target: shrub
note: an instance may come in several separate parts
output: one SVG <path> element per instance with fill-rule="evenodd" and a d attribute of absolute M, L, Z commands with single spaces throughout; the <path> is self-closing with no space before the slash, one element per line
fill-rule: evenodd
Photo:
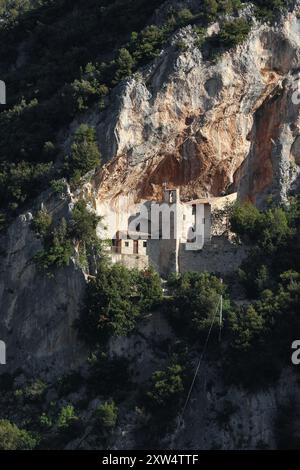
<path fill-rule="evenodd" d="M 264 211 L 260 211 L 251 204 L 237 205 L 234 209 L 231 216 L 231 228 L 239 237 L 242 241 L 251 247 L 249 257 L 242 263 L 241 270 L 241 278 L 247 290 L 249 296 L 257 296 L 264 288 L 272 288 L 282 271 L 297 268 L 300 257 L 300 248 L 298 236 L 299 219 L 300 221 L 298 202 L 294 201 L 287 207 L 276 207 Z"/>
<path fill-rule="evenodd" d="M 179 411 L 180 404 L 184 396 L 185 386 L 185 372 L 183 367 L 177 363 L 172 361 L 170 365 L 165 369 L 154 372 L 151 379 L 149 389 L 146 393 L 145 400 L 146 407 L 152 415 L 154 422 L 158 420 L 160 426 L 168 426 Z"/>
<path fill-rule="evenodd" d="M 187 8 L 186 8 L 179 11 L 178 12 L 176 16 L 176 22 L 179 27 L 182 27 L 190 23 L 194 20 L 194 14 Z"/>
<path fill-rule="evenodd" d="M 60 223 L 60 225 L 51 232 L 44 242 L 44 249 L 36 254 L 34 258 L 39 267 L 47 271 L 51 276 L 51 270 L 54 268 L 58 268 L 63 267 L 68 265 L 71 257 L 74 251 L 73 246 L 71 241 L 68 237 L 68 227 L 65 219 L 63 218 Z"/>
<path fill-rule="evenodd" d="M 47 430 L 51 429 L 53 425 L 53 421 L 52 420 L 46 413 L 42 413 L 42 414 L 39 419 L 39 423 L 42 428 Z"/>
<path fill-rule="evenodd" d="M 82 176 L 100 165 L 100 154 L 96 140 L 95 130 L 85 124 L 81 124 L 75 133 L 74 140 L 71 149 L 71 153 L 66 162 L 66 166 L 68 173 L 76 179 Z"/>
<path fill-rule="evenodd" d="M 39 266 L 45 270 L 51 275 L 53 268 L 62 267 L 69 264 L 71 256 L 75 254 L 74 249 L 75 243 L 79 251 L 79 262 L 84 256 L 85 266 L 88 270 L 88 262 L 87 257 L 91 254 L 98 257 L 101 255 L 102 243 L 97 237 L 96 232 L 97 225 L 101 219 L 92 212 L 87 209 L 86 204 L 83 200 L 79 200 L 74 206 L 71 220 L 67 223 L 63 217 L 57 227 L 50 226 L 50 220 L 44 212 L 40 213 L 34 226 L 43 236 L 44 249 L 36 254 L 35 260 Z"/>
<path fill-rule="evenodd" d="M 268 290 L 263 291 L 259 300 L 246 308 L 240 308 L 229 315 L 227 326 L 229 333 L 229 348 L 226 360 L 226 375 L 235 382 L 241 383 L 250 388 L 257 388 L 268 385 L 278 379 L 283 366 L 290 365 L 290 347 L 294 338 L 294 332 L 299 330 L 300 326 L 299 310 L 300 302 L 300 285 L 298 273 L 289 271 L 281 276 L 282 280 L 278 287 L 274 291 Z"/>
<path fill-rule="evenodd" d="M 82 199 L 75 204 L 72 213 L 72 220 L 69 229 L 70 237 L 74 238 L 76 241 L 80 241 L 86 244 L 91 244 L 97 241 L 96 233 L 96 229 L 101 218 L 97 216 L 92 212 L 87 209 L 86 203 Z"/>
<path fill-rule="evenodd" d="M 165 28 L 160 28 L 154 25 L 150 25 L 138 35 L 133 37 L 132 47 L 134 47 L 133 56 L 134 60 L 140 65 L 143 65 L 152 60 L 159 55 L 160 51 L 166 39 L 167 34 Z"/>
<path fill-rule="evenodd" d="M 199 338 L 199 333 L 206 333 L 211 324 L 213 318 L 216 314 L 217 308 L 220 303 L 220 295 L 225 293 L 225 287 L 219 279 L 214 276 L 207 273 L 198 273 L 190 272 L 177 276 L 171 276 L 168 282 L 169 288 L 173 298 L 169 305 L 169 313 L 172 321 L 175 322 L 175 326 L 179 331 L 187 336 L 189 340 L 193 342 Z M 224 306 L 224 313 L 229 307 L 225 301 Z M 183 325 L 182 318 L 183 311 L 185 316 L 185 320 Z M 217 326 L 217 318 L 215 323 Z"/>
<path fill-rule="evenodd" d="M 96 411 L 97 420 L 102 430 L 111 432 L 115 427 L 117 422 L 118 416 L 118 409 L 114 401 L 110 401 L 104 403 L 100 405 L 99 406 Z"/>
<path fill-rule="evenodd" d="M 266 22 L 272 22 L 278 15 L 280 11 L 285 11 L 289 3 L 284 0 L 255 0 L 254 2 L 256 7 L 255 9 L 255 13 L 257 18 Z"/>
<path fill-rule="evenodd" d="M 66 189 L 66 180 L 62 178 L 62 179 L 53 180 L 50 182 L 50 186 L 53 192 L 59 194 L 63 194 Z"/>
<path fill-rule="evenodd" d="M 43 238 L 44 237 L 49 233 L 50 228 L 52 224 L 52 217 L 45 209 L 41 209 L 43 210 L 38 211 L 32 222 L 32 227 L 36 234 Z"/>
<path fill-rule="evenodd" d="M 218 11 L 218 1 L 216 0 L 204 0 L 203 3 L 203 8 L 205 13 L 208 20 L 208 21 L 212 21 L 216 19 Z"/>
<path fill-rule="evenodd" d="M 28 400 L 34 402 L 42 401 L 43 397 L 44 397 L 47 386 L 42 380 L 39 379 L 24 388 L 24 397 Z"/>
<path fill-rule="evenodd" d="M 51 163 L 43 164 L 36 164 L 28 163 L 24 161 L 6 164 L 0 163 L 0 206 L 9 214 L 13 213 L 29 199 L 36 196 L 46 186 L 50 173 L 51 167 Z"/>
<path fill-rule="evenodd" d="M 254 309 L 256 308 L 252 305 L 245 310 L 241 309 L 230 313 L 228 320 L 230 329 L 233 334 L 233 341 L 231 345 L 236 349 L 242 351 L 248 350 L 251 346 L 255 338 L 262 336 L 265 330 L 265 321 L 261 314 Z"/>
<path fill-rule="evenodd" d="M 136 298 L 140 312 L 143 313 L 149 312 L 149 311 L 157 306 L 159 306 L 162 299 L 162 291 L 161 280 L 159 274 L 151 267 L 141 271 L 136 270 L 132 271 L 133 282 L 135 286 L 136 292 Z"/>
<path fill-rule="evenodd" d="M 251 24 L 246 20 L 242 18 L 231 21 L 226 21 L 223 23 L 221 25 L 220 31 L 218 35 L 218 42 L 221 47 L 230 48 L 234 47 L 243 42 L 247 37 L 249 33 L 251 28 Z"/>
<path fill-rule="evenodd" d="M 88 286 L 85 303 L 78 326 L 81 336 L 86 340 L 88 344 L 98 344 L 105 343 L 112 335 L 119 336 L 125 336 L 134 330 L 138 316 L 142 313 L 145 313 L 153 307 L 161 297 L 162 293 L 158 275 L 149 270 L 142 272 L 135 270 L 131 270 L 121 265 L 114 265 L 110 267 L 102 264 L 99 268 L 96 279 L 91 280 Z"/>
<path fill-rule="evenodd" d="M 69 428 L 74 425 L 74 424 L 78 419 L 78 418 L 75 413 L 75 409 L 74 409 L 73 405 L 67 405 L 63 407 L 62 406 L 60 413 L 58 417 L 57 424 L 58 428 L 62 429 L 64 430 Z"/>
<path fill-rule="evenodd" d="M 116 65 L 115 82 L 117 83 L 121 80 L 126 78 L 132 74 L 132 72 L 134 64 L 134 60 L 129 51 L 125 48 L 121 48 L 119 52 L 119 54 L 116 61 Z"/>
<path fill-rule="evenodd" d="M 263 223 L 262 220 L 262 216 L 260 212 L 252 203 L 246 203 L 241 205 L 237 204 L 234 208 L 230 220 L 231 230 L 237 234 L 244 242 L 256 242 L 258 233 L 261 229 Z"/>
<path fill-rule="evenodd" d="M 27 431 L 20 429 L 14 424 L 7 420 L 0 420 L 0 450 L 31 450 L 35 448 L 37 443 L 36 439 L 29 433 Z"/>

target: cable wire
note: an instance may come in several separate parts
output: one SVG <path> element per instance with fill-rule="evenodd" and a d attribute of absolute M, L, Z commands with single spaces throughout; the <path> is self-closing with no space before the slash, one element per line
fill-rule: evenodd
<path fill-rule="evenodd" d="M 195 372 L 194 377 L 187 396 L 183 409 L 181 413 L 181 420 L 182 420 L 190 400 L 191 395 L 195 384 L 196 379 L 203 361 L 210 337 L 215 320 L 219 311 L 219 308 L 221 301 L 222 296 L 221 295 L 217 305 L 208 333 L 198 364 Z"/>

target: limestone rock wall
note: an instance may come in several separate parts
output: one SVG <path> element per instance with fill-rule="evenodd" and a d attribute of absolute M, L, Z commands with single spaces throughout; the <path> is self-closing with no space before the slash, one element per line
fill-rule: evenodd
<path fill-rule="evenodd" d="M 89 116 L 90 122 L 96 126 L 103 156 L 107 163 L 95 179 L 95 192 L 100 199 L 112 199 L 118 194 L 131 193 L 137 201 L 144 198 L 152 199 L 160 196 L 164 181 L 181 189 L 181 193 L 185 199 L 219 195 L 238 189 L 241 197 L 261 202 L 269 194 L 283 198 L 299 174 L 298 148 L 299 134 L 298 120 L 299 106 L 292 103 L 293 88 L 300 64 L 300 32 L 299 1 L 295 10 L 274 27 L 255 24 L 247 41 L 233 50 L 224 54 L 215 62 L 203 58 L 202 54 L 195 44 L 196 37 L 191 27 L 186 27 L 175 34 L 169 47 L 165 49 L 152 65 L 118 86 L 113 93 L 108 112 Z M 182 51 L 177 45 L 179 40 L 186 41 L 187 51 Z"/>
<path fill-rule="evenodd" d="M 78 317 L 86 282 L 84 274 L 72 261 L 67 268 L 57 270 L 52 279 L 39 269 L 33 259 L 36 254 L 42 247 L 41 241 L 37 238 L 31 228 L 32 213 L 28 212 L 16 220 L 9 229 L 5 237 L 1 237 L 0 290 L 0 339 L 6 342 L 7 358 L 7 366 L 1 366 L 1 372 L 11 372 L 20 367 L 31 374 L 59 375 L 69 371 L 73 367 L 79 364 L 85 356 L 84 348 L 78 340 L 76 331 L 74 327 L 74 320 Z M 45 201 L 50 213 L 55 217 L 67 216 L 68 210 L 68 203 L 42 197 L 41 200 Z"/>

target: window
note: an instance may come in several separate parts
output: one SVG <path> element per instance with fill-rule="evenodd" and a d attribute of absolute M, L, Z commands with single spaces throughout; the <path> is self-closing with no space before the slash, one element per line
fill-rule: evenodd
<path fill-rule="evenodd" d="M 147 242 L 145 240 L 143 243 L 143 247 L 146 248 L 147 246 Z"/>
<path fill-rule="evenodd" d="M 129 247 L 129 242 L 127 240 L 125 243 L 125 247 Z"/>
<path fill-rule="evenodd" d="M 192 206 L 192 215 L 196 215 L 196 206 L 194 203 Z"/>
<path fill-rule="evenodd" d="M 186 219 L 186 215 L 184 213 L 183 218 L 184 222 Z"/>

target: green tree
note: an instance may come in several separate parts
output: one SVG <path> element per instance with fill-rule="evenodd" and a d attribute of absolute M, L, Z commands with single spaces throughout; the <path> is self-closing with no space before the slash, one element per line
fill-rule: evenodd
<path fill-rule="evenodd" d="M 146 394 L 146 405 L 150 412 L 153 414 L 154 418 L 158 418 L 162 426 L 166 422 L 170 425 L 170 421 L 178 412 L 180 403 L 183 397 L 185 388 L 184 384 L 185 380 L 184 376 L 185 372 L 182 366 L 178 363 L 172 362 L 166 369 L 157 371 L 153 373 L 150 384 L 150 388 Z"/>
<path fill-rule="evenodd" d="M 73 405 L 67 405 L 62 407 L 60 413 L 58 417 L 57 424 L 58 428 L 63 429 L 67 429 L 75 423 L 78 419 L 78 418 L 75 413 L 75 410 Z"/>
<path fill-rule="evenodd" d="M 115 401 L 108 401 L 103 403 L 97 408 L 96 413 L 97 419 L 100 426 L 103 430 L 112 432 L 111 431 L 115 428 L 117 422 L 118 416 L 118 408 L 114 402 Z"/>
<path fill-rule="evenodd" d="M 88 286 L 85 303 L 78 326 L 80 332 L 83 338 L 89 343 L 100 344 L 107 341 L 109 337 L 113 335 L 120 336 L 125 336 L 131 332 L 135 327 L 137 319 L 141 314 L 147 312 L 156 305 L 162 294 L 161 288 L 158 282 L 157 274 L 149 270 L 140 272 L 136 270 L 131 270 L 121 265 L 108 266 L 102 263 L 99 268 L 96 278 L 91 280 Z"/>
<path fill-rule="evenodd" d="M 219 6 L 217 0 L 204 0 L 203 3 L 203 5 L 204 11 L 209 21 L 212 21 L 216 19 L 218 11 Z"/>
<path fill-rule="evenodd" d="M 177 25 L 180 27 L 182 27 L 192 22 L 194 18 L 194 16 L 192 12 L 187 8 L 180 10 L 177 14 Z"/>
<path fill-rule="evenodd" d="M 245 350 L 249 349 L 252 345 L 254 339 L 258 337 L 263 335 L 264 330 L 265 326 L 265 322 L 263 316 L 258 312 L 256 310 L 254 306 L 250 305 L 246 310 L 242 309 L 235 311 L 231 312 L 228 319 L 229 323 L 229 327 L 233 334 L 234 348 L 241 350 Z"/>
<path fill-rule="evenodd" d="M 58 227 L 54 228 L 52 232 L 46 238 L 44 241 L 44 249 L 36 254 L 35 260 L 40 267 L 49 272 L 55 267 L 62 267 L 68 265 L 71 257 L 74 251 L 72 243 L 68 235 L 68 226 L 66 221 L 63 217 Z"/>
<path fill-rule="evenodd" d="M 166 39 L 167 32 L 164 28 L 160 28 L 154 25 L 151 25 L 144 29 L 141 33 L 133 43 L 132 46 L 134 47 L 133 58 L 137 62 L 139 66 L 143 65 L 152 60 L 158 56 L 164 43 Z"/>
<path fill-rule="evenodd" d="M 218 37 L 219 44 L 223 47 L 230 48 L 234 47 L 243 42 L 247 37 L 249 33 L 251 28 L 251 24 L 246 20 L 242 18 L 239 18 L 232 21 L 226 21 L 222 23 Z"/>
<path fill-rule="evenodd" d="M 71 154 L 67 161 L 67 167 L 69 172 L 73 177 L 77 178 L 82 176 L 86 173 L 94 169 L 100 165 L 100 153 L 96 139 L 96 135 L 94 129 L 85 124 L 81 124 L 75 133 L 74 141 L 71 147 Z"/>
<path fill-rule="evenodd" d="M 70 228 L 70 236 L 75 238 L 77 241 L 81 241 L 86 244 L 90 244 L 96 241 L 96 229 L 101 218 L 96 215 L 92 212 L 87 209 L 86 204 L 83 200 L 79 200 L 75 205 L 72 212 L 72 222 Z"/>
<path fill-rule="evenodd" d="M 162 299 L 162 291 L 161 280 L 159 274 L 151 267 L 142 271 L 132 271 L 133 281 L 136 287 L 136 297 L 138 304 L 141 313 L 146 312 L 154 308 L 159 305 Z"/>
<path fill-rule="evenodd" d="M 0 420 L 0 450 L 31 450 L 35 448 L 37 443 L 36 439 L 29 433 L 27 431 L 20 429 L 14 424 L 7 420 Z"/>
<path fill-rule="evenodd" d="M 121 48 L 118 55 L 116 62 L 116 68 L 117 68 L 115 76 L 115 82 L 117 83 L 122 80 L 130 76 L 132 73 L 134 65 L 134 60 L 129 51 L 125 48 Z"/>
<path fill-rule="evenodd" d="M 42 210 L 38 211 L 32 222 L 32 227 L 35 232 L 41 237 L 45 237 L 48 235 L 50 228 L 52 224 L 52 216 L 48 213 L 46 209 L 40 209 Z"/>
<path fill-rule="evenodd" d="M 205 333 L 210 326 L 220 304 L 220 295 L 225 293 L 225 287 L 219 279 L 214 276 L 207 273 L 201 273 L 189 272 L 178 276 L 172 276 L 169 280 L 169 286 L 170 292 L 173 298 L 168 308 L 171 318 L 175 323 L 176 328 L 180 331 L 185 333 L 191 341 L 199 340 L 199 333 Z M 224 312 L 230 307 L 224 301 Z M 184 311 L 185 320 L 183 325 L 182 318 Z"/>

